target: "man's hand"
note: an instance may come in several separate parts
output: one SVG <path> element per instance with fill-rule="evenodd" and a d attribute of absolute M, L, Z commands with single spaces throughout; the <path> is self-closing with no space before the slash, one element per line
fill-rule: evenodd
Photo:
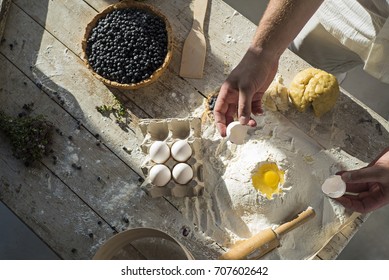
<path fill-rule="evenodd" d="M 215 106 L 214 112 L 216 125 L 222 137 L 226 136 L 226 126 L 237 116 L 241 124 L 253 126 L 257 126 L 255 122 L 251 117 L 251 113 L 258 114 L 261 112 L 261 97 L 263 93 L 271 83 L 277 71 L 279 58 L 287 47 L 318 8 L 324 0 L 270 0 L 266 9 L 260 21 L 249 49 L 248 50 L 241 61 L 228 77 L 221 87 Z"/>
<path fill-rule="evenodd" d="M 261 102 L 261 97 L 272 81 L 276 73 L 278 65 L 278 58 L 273 62 L 265 59 L 261 53 L 251 47 L 241 61 L 228 77 L 221 87 L 214 109 L 214 113 L 216 125 L 221 135 L 226 136 L 226 126 L 233 121 L 237 115 L 241 124 L 252 126 L 256 126 L 256 122 L 250 117 L 251 113 L 258 114 L 262 113 Z"/>
<path fill-rule="evenodd" d="M 357 196 L 350 196 L 346 195 L 336 199 L 343 205 L 343 206 L 359 213 L 367 213 L 389 204 L 389 146 L 372 162 L 366 167 L 358 170 L 343 172 L 341 172 L 342 179 L 346 182 L 347 190 L 349 192 L 355 192 L 360 194 Z"/>

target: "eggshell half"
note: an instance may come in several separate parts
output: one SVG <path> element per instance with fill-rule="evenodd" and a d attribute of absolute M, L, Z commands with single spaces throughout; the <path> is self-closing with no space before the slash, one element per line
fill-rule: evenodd
<path fill-rule="evenodd" d="M 344 194 L 346 190 L 346 185 L 344 181 L 342 180 L 340 175 L 335 175 L 326 179 L 322 186 L 322 191 L 328 196 L 332 198 L 338 198 L 344 195 Z"/>
<path fill-rule="evenodd" d="M 233 121 L 235 122 L 231 122 L 227 127 L 226 131 L 227 139 L 232 143 L 239 145 L 244 143 L 245 142 L 245 138 L 247 134 L 248 126 L 240 124 L 240 122 L 238 121 Z"/>

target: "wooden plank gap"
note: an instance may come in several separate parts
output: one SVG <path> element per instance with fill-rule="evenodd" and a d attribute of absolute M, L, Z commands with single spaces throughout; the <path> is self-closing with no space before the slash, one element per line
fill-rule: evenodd
<path fill-rule="evenodd" d="M 92 5 L 87 2 L 87 1 L 84 0 L 82 1 L 92 9 L 95 11 L 97 12 L 95 13 L 99 13 L 99 11 L 92 6 Z"/>
<path fill-rule="evenodd" d="M 11 0 L 0 0 L 0 40 L 2 40 L 2 38 L 6 23 L 8 12 L 11 2 Z"/>
<path fill-rule="evenodd" d="M 178 78 L 185 82 L 186 83 L 194 88 L 199 94 L 205 98 L 207 98 L 207 96 L 203 93 L 195 86 L 190 83 L 187 79 L 182 77 L 178 75 Z"/>
<path fill-rule="evenodd" d="M 128 100 L 127 102 L 122 105 L 127 106 L 129 106 L 126 104 L 131 103 L 133 105 L 134 105 L 147 116 L 150 118 L 151 118 L 153 117 L 149 114 L 138 105 L 131 100 Z M 133 116 L 137 118 L 135 115 Z"/>
<path fill-rule="evenodd" d="M 114 232 L 118 233 L 119 231 L 109 222 L 104 218 L 86 201 L 76 192 L 60 177 L 52 170 L 51 170 L 49 166 L 44 163 L 44 162 L 40 160 L 40 164 L 41 164 L 50 171 L 53 176 L 55 177 L 65 186 L 79 199 L 88 207 L 94 212 L 97 217 L 98 217 L 108 225 L 109 225 Z"/>
<path fill-rule="evenodd" d="M 41 24 L 37 21 L 24 10 L 21 6 L 14 2 L 11 4 L 19 8 L 24 14 L 31 19 L 44 30 L 48 33 L 63 45 L 79 59 L 83 62 L 82 58 L 77 54 L 68 46 L 53 33 L 49 30 L 45 28 L 45 26 Z"/>

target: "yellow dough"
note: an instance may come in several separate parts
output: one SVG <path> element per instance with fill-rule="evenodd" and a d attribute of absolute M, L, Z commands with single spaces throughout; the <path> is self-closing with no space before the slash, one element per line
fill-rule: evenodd
<path fill-rule="evenodd" d="M 262 99 L 262 103 L 263 107 L 269 110 L 274 111 L 279 111 L 283 112 L 288 110 L 289 105 L 288 96 L 288 89 L 283 85 L 283 81 L 282 77 L 278 76 L 272 83 L 269 87 L 264 93 Z"/>
<path fill-rule="evenodd" d="M 339 89 L 339 85 L 335 76 L 322 70 L 314 68 L 308 68 L 298 73 L 294 78 L 289 88 L 289 95 L 293 103 L 299 111 L 303 112 L 311 105 L 312 105 L 315 116 L 320 117 L 333 108 L 338 98 L 340 90 Z"/>

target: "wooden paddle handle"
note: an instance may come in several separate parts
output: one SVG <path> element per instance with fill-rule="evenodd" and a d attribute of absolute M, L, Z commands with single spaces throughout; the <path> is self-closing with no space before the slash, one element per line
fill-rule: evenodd
<path fill-rule="evenodd" d="M 314 210 L 312 207 L 308 207 L 307 209 L 299 214 L 298 214 L 297 218 L 294 219 L 288 222 L 281 225 L 274 230 L 278 237 L 279 238 L 283 235 L 290 231 L 294 229 L 311 219 L 316 215 Z"/>
<path fill-rule="evenodd" d="M 193 26 L 199 27 L 202 31 L 204 26 L 204 21 L 206 13 L 208 2 L 208 0 L 194 0 L 193 15 L 194 13 Z"/>
<path fill-rule="evenodd" d="M 253 259 L 257 259 L 261 257 L 272 250 L 280 245 L 279 241 L 274 231 L 270 228 L 262 231 L 255 235 L 250 238 L 240 242 L 235 245 L 227 252 L 222 255 L 219 259 L 222 260 L 234 260 Z"/>

